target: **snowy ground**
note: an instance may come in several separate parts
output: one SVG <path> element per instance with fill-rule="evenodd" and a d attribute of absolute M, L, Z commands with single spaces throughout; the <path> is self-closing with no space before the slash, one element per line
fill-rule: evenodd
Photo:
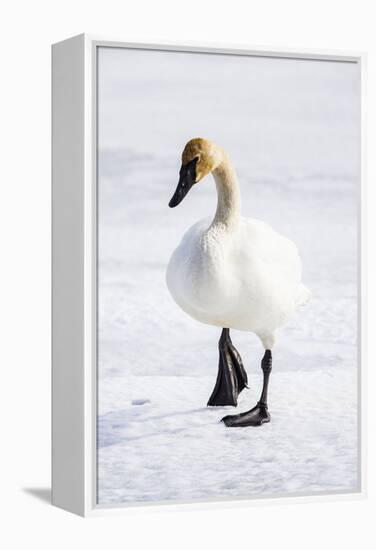
<path fill-rule="evenodd" d="M 212 377 L 131 376 L 117 380 L 116 388 L 111 380 L 104 382 L 102 390 L 106 397 L 102 402 L 99 421 L 100 475 L 100 502 L 109 502 L 232 497 L 244 498 L 248 496 L 350 489 L 356 487 L 356 402 L 353 389 L 356 384 L 354 369 L 347 370 L 334 368 L 329 371 L 321 369 L 313 372 L 276 372 L 274 377 L 270 397 L 272 404 L 272 422 L 259 429 L 228 429 L 219 421 L 232 407 L 208 409 L 204 406 L 213 385 Z M 256 401 L 261 382 L 260 374 L 252 373 L 252 388 L 242 394 L 238 408 L 243 411 Z"/>
<path fill-rule="evenodd" d="M 189 56 L 155 53 L 151 63 L 149 53 L 106 50 L 100 59 L 99 104 L 99 232 L 98 499 L 100 503 L 162 501 L 349 490 L 357 487 L 357 278 L 356 195 L 358 172 L 358 86 L 355 66 L 329 63 L 228 58 Z M 234 408 L 207 409 L 205 405 L 216 379 L 218 329 L 197 323 L 178 309 L 168 294 L 163 277 L 170 254 L 189 225 L 215 211 L 215 189 L 210 179 L 192 192 L 176 210 L 166 207 L 177 183 L 180 149 L 188 138 L 198 135 L 210 137 L 227 148 L 236 165 L 240 179 L 244 215 L 263 219 L 297 243 L 304 263 L 304 283 L 313 291 L 313 301 L 296 315 L 282 332 L 275 350 L 270 390 L 271 423 L 260 428 L 226 429 L 218 420 Z M 257 401 L 262 383 L 260 365 L 263 349 L 254 335 L 233 331 L 231 336 L 244 361 L 251 387 L 242 393 L 237 412 L 247 409 Z M 233 87 L 222 81 L 225 67 L 241 85 Z"/>

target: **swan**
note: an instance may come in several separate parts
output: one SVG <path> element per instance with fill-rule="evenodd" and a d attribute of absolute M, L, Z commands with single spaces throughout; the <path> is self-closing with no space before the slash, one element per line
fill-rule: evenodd
<path fill-rule="evenodd" d="M 267 396 L 269 379 L 272 367 L 272 352 L 278 329 L 285 325 L 297 308 L 309 301 L 310 291 L 301 283 L 302 265 L 296 245 L 262 221 L 241 216 L 239 185 L 235 169 L 225 150 L 208 139 L 194 137 L 184 147 L 178 185 L 169 203 L 171 209 L 179 205 L 191 188 L 195 186 L 210 173 L 214 176 L 217 192 L 217 208 L 213 219 L 208 218 L 198 221 L 186 232 L 171 257 L 166 270 L 166 283 L 172 298 L 183 311 L 197 321 L 222 328 L 219 344 L 219 363 L 216 383 L 207 406 L 237 405 L 238 394 L 248 385 L 247 376 L 240 355 L 230 339 L 230 329 L 254 332 L 260 339 L 265 351 L 261 363 L 263 374 L 263 385 L 260 399 L 253 408 L 240 414 L 225 416 L 222 420 L 227 427 L 259 426 L 270 421 Z"/>

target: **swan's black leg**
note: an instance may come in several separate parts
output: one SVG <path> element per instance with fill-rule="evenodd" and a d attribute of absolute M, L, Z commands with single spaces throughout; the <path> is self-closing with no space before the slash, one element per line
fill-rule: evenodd
<path fill-rule="evenodd" d="M 267 398 L 268 387 L 269 379 L 272 368 L 272 355 L 270 350 L 266 350 L 263 358 L 261 362 L 261 367 L 263 371 L 263 387 L 260 399 L 255 407 L 248 411 L 237 415 L 230 415 L 226 416 L 221 420 L 229 427 L 236 427 L 257 426 L 270 421 L 270 415 L 268 411 Z"/>
<path fill-rule="evenodd" d="M 239 394 L 247 385 L 247 376 L 240 355 L 232 343 L 228 328 L 223 328 L 219 343 L 219 362 L 217 380 L 213 392 L 208 402 L 208 406 L 214 406 L 237 405 L 237 398 Z"/>

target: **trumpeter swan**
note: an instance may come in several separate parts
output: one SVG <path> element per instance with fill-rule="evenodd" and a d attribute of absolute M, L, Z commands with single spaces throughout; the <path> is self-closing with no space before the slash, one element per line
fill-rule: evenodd
<path fill-rule="evenodd" d="M 301 282 L 301 261 L 295 244 L 272 229 L 268 224 L 255 219 L 240 217 L 240 193 L 235 170 L 225 150 L 207 139 L 195 138 L 188 142 L 183 150 L 179 182 L 169 205 L 175 208 L 193 187 L 211 172 L 216 184 L 218 200 L 214 218 L 199 221 L 186 232 L 180 244 L 173 253 L 167 268 L 166 280 L 168 288 L 175 302 L 189 315 L 200 322 L 221 327 L 222 331 L 219 343 L 219 366 L 216 384 L 208 403 L 209 406 L 237 405 L 237 397 L 247 384 L 247 376 L 240 356 L 230 338 L 230 328 L 254 332 L 260 339 L 265 349 L 261 365 L 263 373 L 263 387 L 259 401 L 251 410 L 237 415 L 230 415 L 223 418 L 224 423 L 230 427 L 257 426 L 270 421 L 267 398 L 269 378 L 272 366 L 272 350 L 276 337 L 276 331 L 286 323 L 297 308 L 309 299 L 310 292 Z"/>

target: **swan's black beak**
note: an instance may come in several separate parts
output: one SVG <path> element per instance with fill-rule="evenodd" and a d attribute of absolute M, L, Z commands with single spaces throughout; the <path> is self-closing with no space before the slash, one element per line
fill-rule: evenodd
<path fill-rule="evenodd" d="M 192 187 L 196 182 L 196 164 L 198 159 L 196 158 L 186 164 L 181 166 L 180 173 L 179 182 L 176 189 L 174 194 L 169 203 L 169 207 L 173 208 L 179 204 L 184 198 Z"/>

